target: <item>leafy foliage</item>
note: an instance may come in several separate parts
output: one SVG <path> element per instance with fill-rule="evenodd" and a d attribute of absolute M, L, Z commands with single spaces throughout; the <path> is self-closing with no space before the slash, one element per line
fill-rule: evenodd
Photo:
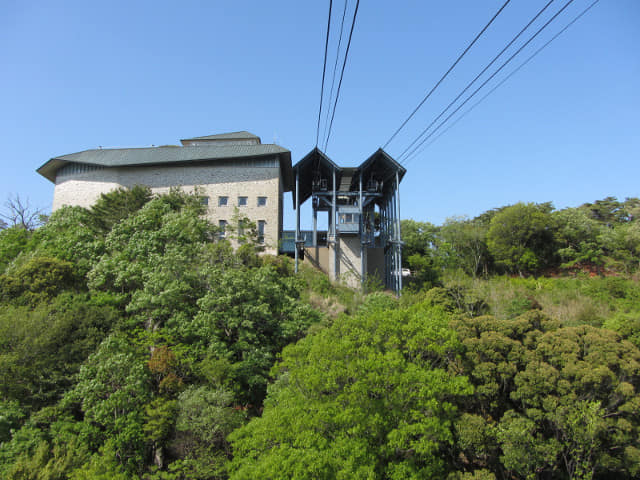
<path fill-rule="evenodd" d="M 538 272 L 546 266 L 552 264 L 553 240 L 552 218 L 550 212 L 552 208 L 550 204 L 539 205 L 519 203 L 502 210 L 492 218 L 487 235 L 487 244 L 490 252 L 497 263 L 512 273 L 531 273 Z"/>
<path fill-rule="evenodd" d="M 0 230 L 0 273 L 4 271 L 27 246 L 30 235 L 29 231 L 19 226 L 16 226 Z"/>
<path fill-rule="evenodd" d="M 176 325 L 176 336 L 184 343 L 205 349 L 208 355 L 227 367 L 225 378 L 217 379 L 229 382 L 241 402 L 251 405 L 260 405 L 265 394 L 269 370 L 275 361 L 276 355 L 285 345 L 302 337 L 307 327 L 319 319 L 312 310 L 296 301 L 298 294 L 292 281 L 281 278 L 274 268 L 266 266 L 255 269 L 215 271 L 209 291 L 197 302 L 200 310 L 191 322 Z"/>
<path fill-rule="evenodd" d="M 34 232 L 29 247 L 40 256 L 48 256 L 71 262 L 79 275 L 84 276 L 98 259 L 103 252 L 104 237 L 96 232 L 92 225 L 92 218 L 85 208 L 65 206 L 57 210 L 51 216 L 47 224 Z"/>
<path fill-rule="evenodd" d="M 48 405 L 60 398 L 63 392 L 72 385 L 80 366 L 93 351 L 111 328 L 118 317 L 112 307 L 93 305 L 85 295 L 61 295 L 50 305 L 40 305 L 33 309 L 29 307 L 5 307 L 0 316 L 0 393 L 3 399 L 18 401 L 23 408 L 33 409 Z"/>
<path fill-rule="evenodd" d="M 486 238 L 488 230 L 487 226 L 477 220 L 462 219 L 448 219 L 439 231 L 443 242 L 440 247 L 443 252 L 444 263 L 448 269 L 461 269 L 470 275 L 475 276 L 487 273 L 491 263 L 491 259 L 486 242 Z"/>
<path fill-rule="evenodd" d="M 93 225 L 97 230 L 107 233 L 118 223 L 144 206 L 152 197 L 151 190 L 147 187 L 136 185 L 130 189 L 120 188 L 107 193 L 103 193 L 95 203 L 89 210 Z"/>
<path fill-rule="evenodd" d="M 65 395 L 65 404 L 78 403 L 87 421 L 98 426 L 104 439 L 108 440 L 118 461 L 125 469 L 134 472 L 144 463 L 145 451 L 145 437 L 143 423 L 145 416 L 144 406 L 152 397 L 149 371 L 145 367 L 143 351 L 133 345 L 121 335 L 112 335 L 103 342 L 98 349 L 81 368 L 77 385 Z"/>
<path fill-rule="evenodd" d="M 242 478 L 427 478 L 468 479 L 527 478 L 636 478 L 640 475 L 639 358 L 640 287 L 633 276 L 639 267 L 638 199 L 608 199 L 554 212 L 550 204 L 518 204 L 492 210 L 472 219 L 454 217 L 439 227 L 423 222 L 403 221 L 405 267 L 412 269 L 411 289 L 399 300 L 384 292 L 368 294 L 331 283 L 322 273 L 304 268 L 295 276 L 290 259 L 263 255 L 254 230 L 237 215 L 230 231 L 241 245 L 235 250 L 204 217 L 198 197 L 176 191 L 154 198 L 142 187 L 105 194 L 91 209 L 67 207 L 57 210 L 46 224 L 33 231 L 11 226 L 0 233 L 0 478 L 172 480 Z M 565 271 L 577 276 L 549 279 L 540 275 Z"/>
<path fill-rule="evenodd" d="M 385 310 L 367 307 L 358 315 L 344 319 L 284 350 L 282 363 L 278 367 L 279 378 L 270 391 L 263 415 L 231 435 L 235 455 L 231 478 L 420 478 L 442 474 L 444 468 L 440 450 L 452 441 L 450 422 L 456 412 L 451 400 L 471 394 L 471 390 L 465 378 L 449 374 L 446 370 L 447 363 L 459 347 L 452 332 L 447 329 L 447 318 L 441 310 L 419 305 L 407 309 Z"/>
<path fill-rule="evenodd" d="M 0 276 L 0 296 L 7 303 L 34 305 L 40 302 L 49 300 L 65 290 L 72 289 L 77 282 L 72 264 L 52 257 L 33 257 L 9 273 Z"/>
<path fill-rule="evenodd" d="M 564 327 L 536 312 L 532 311 L 514 320 L 501 321 L 488 317 L 458 320 L 454 325 L 466 349 L 462 369 L 476 387 L 476 395 L 465 406 L 466 414 L 457 425 L 462 450 L 460 466 L 466 469 L 489 468 L 499 477 L 515 474 L 520 478 L 532 478 L 538 475 L 558 475 L 562 478 L 591 478 L 598 473 L 614 473 L 620 478 L 631 478 L 637 473 L 638 465 L 634 453 L 639 447 L 638 439 L 640 396 L 640 351 L 613 332 L 588 326 Z M 469 428 L 470 420 L 476 427 Z"/>
<path fill-rule="evenodd" d="M 558 254 L 563 262 L 563 267 L 570 267 L 581 264 L 590 264 L 602 268 L 604 261 L 604 252 L 599 237 L 604 230 L 598 222 L 589 217 L 583 209 L 566 209 L 553 213 L 554 219 L 557 225 L 556 238 L 559 247 Z"/>

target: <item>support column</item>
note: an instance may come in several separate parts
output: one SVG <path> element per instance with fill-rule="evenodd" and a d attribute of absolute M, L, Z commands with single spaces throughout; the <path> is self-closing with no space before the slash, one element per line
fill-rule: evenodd
<path fill-rule="evenodd" d="M 391 252 L 388 251 L 389 246 L 388 244 L 390 239 L 389 234 L 387 216 L 387 210 L 388 200 L 386 197 L 380 210 L 382 235 L 384 253 L 385 271 L 385 287 L 392 288 L 391 275 Z"/>
<path fill-rule="evenodd" d="M 299 252 L 298 252 L 300 236 L 300 205 L 299 182 L 299 172 L 300 171 L 296 170 L 295 175 L 295 182 L 296 196 L 295 200 L 296 218 L 295 244 L 295 273 L 298 273 L 299 267 Z"/>
<path fill-rule="evenodd" d="M 317 267 L 317 268 L 321 269 L 321 265 L 319 257 L 319 253 L 317 233 L 317 208 L 319 200 L 315 195 L 312 199 L 313 217 L 313 240 L 312 238 L 314 253 L 314 261 Z"/>
<path fill-rule="evenodd" d="M 361 273 L 360 271 L 361 279 L 361 283 L 363 287 L 366 279 L 366 261 L 365 256 L 364 233 L 365 235 L 364 221 L 363 212 L 364 214 L 363 205 L 363 189 L 362 174 L 362 170 L 360 170 L 359 177 L 359 198 L 358 202 L 359 208 L 359 218 L 360 240 L 360 247 Z"/>
<path fill-rule="evenodd" d="M 391 270 L 393 289 L 397 296 L 398 290 L 398 285 L 397 281 L 398 273 L 397 259 L 396 238 L 396 226 L 395 211 L 396 213 L 395 204 L 395 192 L 392 193 L 389 199 L 390 214 L 389 217 L 391 233 L 392 234 L 391 238 L 392 268 Z"/>
<path fill-rule="evenodd" d="M 399 285 L 398 296 L 402 295 L 401 294 L 402 286 L 402 251 L 401 234 L 400 211 L 400 203 L 399 180 L 399 175 L 396 170 L 396 189 L 395 193 L 396 197 L 396 205 L 397 213 L 396 211 L 397 225 L 397 241 L 398 263 L 399 275 L 398 279 Z"/>
<path fill-rule="evenodd" d="M 339 249 L 337 236 L 336 219 L 337 200 L 336 187 L 336 173 L 335 169 L 332 169 L 332 196 L 331 219 L 332 233 L 333 241 L 334 263 L 334 267 L 333 280 L 337 280 L 339 276 Z"/>
<path fill-rule="evenodd" d="M 318 245 L 317 240 L 317 209 L 314 205 L 313 210 L 313 246 L 317 248 Z M 313 205 L 313 200 L 316 200 L 314 199 L 316 198 L 312 199 L 312 203 Z"/>

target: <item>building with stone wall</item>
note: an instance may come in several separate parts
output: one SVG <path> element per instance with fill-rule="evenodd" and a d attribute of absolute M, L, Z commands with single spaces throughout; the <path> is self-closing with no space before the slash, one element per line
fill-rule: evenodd
<path fill-rule="evenodd" d="M 275 144 L 262 144 L 259 137 L 245 131 L 180 140 L 182 146 L 166 146 L 143 148 L 93 149 L 52 158 L 36 171 L 54 183 L 53 212 L 64 205 L 89 207 L 103 194 L 121 187 L 130 188 L 136 185 L 148 186 L 153 193 L 167 193 L 170 188 L 178 187 L 187 192 L 197 191 L 207 206 L 207 215 L 210 220 L 224 229 L 235 219 L 245 217 L 255 223 L 259 236 L 269 253 L 277 253 L 282 234 L 283 222 L 283 192 L 292 190 L 293 180 L 290 151 Z"/>

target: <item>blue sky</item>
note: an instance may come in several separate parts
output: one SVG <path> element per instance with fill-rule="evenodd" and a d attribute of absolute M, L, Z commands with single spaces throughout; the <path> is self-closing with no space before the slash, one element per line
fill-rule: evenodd
<path fill-rule="evenodd" d="M 118 1 L 100 2 L 4 0 L 0 3 L 0 118 L 1 200 L 14 193 L 43 208 L 50 208 L 54 186 L 34 171 L 51 157 L 91 148 L 175 144 L 183 138 L 245 129 L 291 150 L 294 163 L 314 147 L 328 1 L 262 1 L 210 2 Z M 439 224 L 452 215 L 475 216 L 485 210 L 518 202 L 553 202 L 558 209 L 613 195 L 619 197 L 639 196 L 640 160 L 640 3 L 636 0 L 601 0 L 593 9 L 437 141 L 407 164 L 408 173 L 401 185 L 402 217 Z M 362 0 L 327 154 L 340 165 L 358 165 L 385 142 L 496 11 L 504 0 L 402 1 Z M 544 4 L 546 0 L 513 0 L 386 151 L 396 157 Z M 577 0 L 488 86 L 499 81 L 591 2 Z M 337 35 L 343 2 L 334 1 L 334 27 Z M 538 26 L 565 3 L 556 0 Z M 330 44 L 329 68 L 333 66 L 336 36 Z M 293 227 L 294 216 L 290 211 L 284 222 Z M 311 220 L 303 209 L 303 221 Z"/>

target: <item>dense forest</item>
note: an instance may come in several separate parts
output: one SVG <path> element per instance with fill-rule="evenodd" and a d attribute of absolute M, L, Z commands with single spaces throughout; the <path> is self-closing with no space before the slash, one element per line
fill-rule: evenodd
<path fill-rule="evenodd" d="M 330 283 L 322 273 L 306 268 L 294 275 L 291 259 L 261 254 L 255 231 L 245 228 L 236 251 L 204 217 L 198 197 L 175 191 L 159 197 L 140 187 L 105 194 L 92 208 L 64 207 L 40 223 L 27 211 L 10 211 L 0 235 L 0 479 L 142 480 L 296 478 L 321 479 L 640 479 L 640 200 L 608 198 L 557 212 L 551 204 L 517 204 L 489 211 L 473 219 L 453 217 L 441 226 L 409 220 L 402 221 L 405 266 L 412 272 L 399 299 L 369 281 L 365 293 Z"/>

